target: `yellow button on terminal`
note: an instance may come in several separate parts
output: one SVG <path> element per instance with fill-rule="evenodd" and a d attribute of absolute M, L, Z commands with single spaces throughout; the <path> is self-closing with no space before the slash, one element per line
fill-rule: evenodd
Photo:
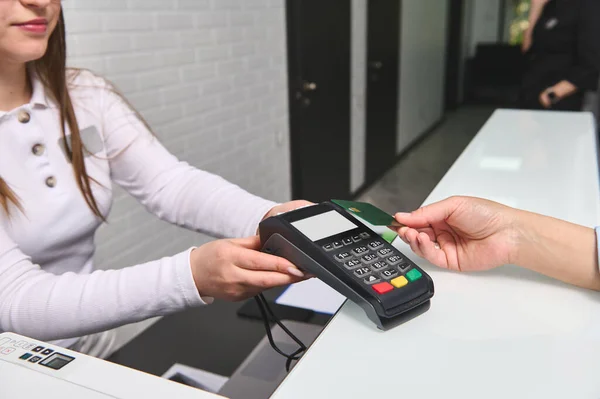
<path fill-rule="evenodd" d="M 394 287 L 399 288 L 403 287 L 408 284 L 408 280 L 403 276 L 401 276 L 392 280 L 391 279 L 391 283 Z"/>

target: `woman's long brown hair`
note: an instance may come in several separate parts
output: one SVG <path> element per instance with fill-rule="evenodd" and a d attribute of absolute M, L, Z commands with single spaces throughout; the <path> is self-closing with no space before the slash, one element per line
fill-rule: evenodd
<path fill-rule="evenodd" d="M 31 70 L 43 84 L 47 93 L 57 104 L 59 113 L 64 146 L 71 161 L 78 186 L 86 202 L 93 213 L 103 221 L 104 218 L 93 195 L 91 187 L 92 180 L 87 173 L 84 160 L 84 149 L 72 101 L 69 93 L 66 72 L 66 45 L 64 16 L 61 10 L 58 24 L 49 39 L 47 51 L 42 58 L 31 63 Z M 13 204 L 23 211 L 17 196 L 0 176 L 0 204 L 7 214 L 9 213 L 9 203 Z M 70 144 L 67 138 L 67 126 L 71 137 Z"/>

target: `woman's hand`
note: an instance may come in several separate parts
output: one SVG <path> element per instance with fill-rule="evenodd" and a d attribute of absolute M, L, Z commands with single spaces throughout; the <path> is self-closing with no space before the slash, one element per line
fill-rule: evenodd
<path fill-rule="evenodd" d="M 555 103 L 577 92 L 577 87 L 568 81 L 564 80 L 555 85 L 546 89 L 541 93 L 539 98 L 540 104 L 546 108 L 551 108 L 553 104 L 553 100 L 550 97 L 550 93 L 553 92 L 556 97 L 554 100 Z"/>
<path fill-rule="evenodd" d="M 278 215 L 278 214 L 288 212 L 299 208 L 309 206 L 314 204 L 308 201 L 302 200 L 296 200 L 294 201 L 288 202 L 274 207 L 264 216 L 263 220 L 264 220 L 270 217 Z"/>
<path fill-rule="evenodd" d="M 539 97 L 539 101 L 542 106 L 547 109 L 551 108 L 553 102 L 554 101 L 550 98 L 550 93 L 554 91 L 552 87 L 545 90 L 541 93 Z M 556 101 L 559 99 L 555 99 L 557 100 L 553 100 Z"/>
<path fill-rule="evenodd" d="M 410 245 L 415 253 L 440 267 L 460 271 L 473 271 L 490 269 L 504 264 L 511 263 L 517 249 L 517 235 L 515 229 L 515 210 L 497 203 L 481 199 L 468 197 L 453 197 L 427 206 L 409 214 L 398 213 L 394 216 L 399 223 L 409 226 L 398 229 L 399 237 Z"/>
<path fill-rule="evenodd" d="M 276 216 L 281 213 L 292 211 L 299 208 L 309 206 L 314 204 L 308 201 L 302 200 L 296 200 L 292 201 L 278 205 L 274 207 L 264 216 L 262 220 L 264 220 L 270 217 Z M 257 230 L 257 236 L 259 233 L 257 228 Z"/>
<path fill-rule="evenodd" d="M 285 259 L 260 252 L 260 240 L 257 236 L 241 239 L 219 240 L 208 243 L 193 250 L 190 257 L 192 272 L 196 286 L 200 295 L 232 301 L 240 301 L 254 296 L 267 289 L 299 282 L 305 279 L 304 274 L 291 263 Z"/>

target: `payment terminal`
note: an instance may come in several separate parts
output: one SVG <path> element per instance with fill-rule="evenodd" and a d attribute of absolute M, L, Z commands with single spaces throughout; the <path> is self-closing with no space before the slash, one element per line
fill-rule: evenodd
<path fill-rule="evenodd" d="M 434 293 L 433 281 L 426 273 L 372 230 L 335 203 L 327 202 L 303 208 L 266 219 L 259 225 L 259 230 L 263 251 L 287 259 L 305 272 L 314 275 L 340 293 L 360 306 L 371 320 L 382 330 L 386 330 L 422 313 L 429 308 L 430 300 Z"/>

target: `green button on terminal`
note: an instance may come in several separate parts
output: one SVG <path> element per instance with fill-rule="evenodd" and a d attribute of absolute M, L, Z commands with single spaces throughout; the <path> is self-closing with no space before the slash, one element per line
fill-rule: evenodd
<path fill-rule="evenodd" d="M 406 274 L 406 278 L 411 282 L 413 282 L 421 278 L 422 276 L 422 274 L 416 269 L 412 269 Z"/>

